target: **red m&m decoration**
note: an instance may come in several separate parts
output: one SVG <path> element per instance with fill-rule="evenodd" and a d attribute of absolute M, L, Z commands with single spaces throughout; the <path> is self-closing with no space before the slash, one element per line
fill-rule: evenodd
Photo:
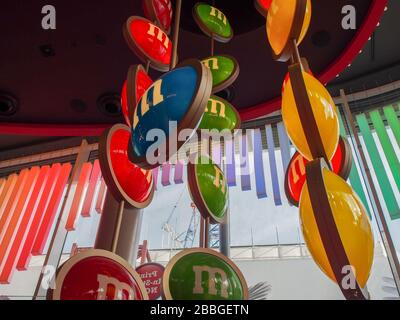
<path fill-rule="evenodd" d="M 301 193 L 306 179 L 306 166 L 309 161 L 302 156 L 297 150 L 289 164 L 285 178 L 285 191 L 289 202 L 298 207 Z M 331 162 L 333 172 L 339 175 L 346 181 L 350 173 L 352 162 L 352 154 L 348 143 L 344 138 L 340 138 L 339 144 Z"/>

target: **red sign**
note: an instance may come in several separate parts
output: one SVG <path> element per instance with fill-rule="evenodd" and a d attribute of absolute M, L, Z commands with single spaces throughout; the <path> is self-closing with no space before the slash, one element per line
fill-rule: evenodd
<path fill-rule="evenodd" d="M 129 18 L 123 29 L 124 37 L 132 51 L 145 63 L 150 62 L 150 66 L 156 70 L 164 72 L 169 70 L 172 53 L 172 43 L 166 33 L 159 27 L 144 18 L 136 16 Z"/>
<path fill-rule="evenodd" d="M 292 158 L 287 169 L 285 179 L 285 191 L 289 202 L 296 206 L 298 206 L 302 189 L 306 179 L 306 166 L 309 161 L 302 156 L 299 152 L 296 152 Z M 346 139 L 340 138 L 339 144 L 331 162 L 333 171 L 347 181 L 348 176 L 349 176 L 352 164 L 352 155 L 350 147 Z"/>
<path fill-rule="evenodd" d="M 131 120 L 137 104 L 142 96 L 153 83 L 152 79 L 149 76 L 145 70 L 142 65 L 134 65 L 129 68 L 127 79 L 124 84 L 122 91 L 121 98 L 121 102 L 123 114 L 126 122 L 131 127 Z"/>
<path fill-rule="evenodd" d="M 126 201 L 129 206 L 141 209 L 147 207 L 150 203 L 153 197 L 154 191 L 154 187 L 152 171 L 142 169 L 131 162 L 128 158 L 128 146 L 131 134 L 129 127 L 122 125 L 116 125 L 104 132 L 100 140 L 99 147 L 99 157 L 102 174 L 109 190 L 117 201 Z"/>
<path fill-rule="evenodd" d="M 143 5 L 144 13 L 147 18 L 152 21 L 157 21 L 158 25 L 165 31 L 169 34 L 170 32 L 172 20 L 173 12 L 172 5 L 170 0 L 143 0 Z"/>
<path fill-rule="evenodd" d="M 56 287 L 51 296 L 53 300 L 148 300 L 148 296 L 145 288 L 139 276 L 124 259 L 114 254 L 103 250 L 90 250 L 74 256 L 61 266 L 57 273 L 56 282 Z"/>
<path fill-rule="evenodd" d="M 149 295 L 149 300 L 156 300 L 161 297 L 162 279 L 165 269 L 162 265 L 155 263 L 147 263 L 149 264 L 144 264 L 135 269 L 137 273 L 138 273 L 142 280 L 144 284 L 147 291 L 148 297 Z"/>

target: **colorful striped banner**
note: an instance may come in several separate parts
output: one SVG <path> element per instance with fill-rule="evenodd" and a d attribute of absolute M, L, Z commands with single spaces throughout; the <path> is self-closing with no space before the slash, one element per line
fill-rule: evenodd
<path fill-rule="evenodd" d="M 395 110 L 393 106 L 386 106 L 388 107 L 384 107 L 384 113 L 390 127 L 396 139 L 398 145 L 400 148 L 400 122 Z"/>
<path fill-rule="evenodd" d="M 256 190 L 257 196 L 259 199 L 267 197 L 267 194 L 265 181 L 264 164 L 263 157 L 262 138 L 260 129 L 254 129 L 254 144 L 253 142 L 254 149 L 254 162 L 255 174 Z"/>
<path fill-rule="evenodd" d="M 387 208 L 392 219 L 400 219 L 400 210 L 398 205 L 387 175 L 384 167 L 378 150 L 373 137 L 365 114 L 361 114 L 356 116 L 357 122 L 360 128 L 367 149 L 370 156 L 371 161 L 374 168 L 375 174 L 379 184 Z"/>
<path fill-rule="evenodd" d="M 105 182 L 104 179 L 101 179 L 101 182 L 99 190 L 96 201 L 95 209 L 98 214 L 101 214 L 102 212 L 105 199 L 107 191 L 107 187 Z"/>
<path fill-rule="evenodd" d="M 0 195 L 0 222 L 2 219 L 3 214 L 11 196 L 14 189 L 16 183 L 18 179 L 18 175 L 14 174 L 13 174 L 9 176 L 4 184 L 3 189 Z"/>
<path fill-rule="evenodd" d="M 275 151 L 275 147 L 273 134 L 272 127 L 271 125 L 268 125 L 264 128 L 266 128 L 266 133 L 268 148 L 269 159 L 271 175 L 273 191 L 275 205 L 279 206 L 283 204 L 282 203 L 280 192 L 278 173 L 277 169 Z"/>
<path fill-rule="evenodd" d="M 395 181 L 398 188 L 400 191 L 400 163 L 394 149 L 383 121 L 379 111 L 375 110 L 376 111 L 370 112 L 370 117 L 374 126 L 382 147 Z"/>
<path fill-rule="evenodd" d="M 12 243 L 12 245 L 5 264 L 0 275 L 0 283 L 10 283 L 12 276 L 14 270 L 16 269 L 18 260 L 22 252 L 25 243 L 29 234 L 34 219 L 34 215 L 40 201 L 43 195 L 45 184 L 49 175 L 50 168 L 49 166 L 45 166 L 41 168 L 30 198 L 27 204 L 26 208 L 25 213 L 22 219 L 16 235 Z"/>
<path fill-rule="evenodd" d="M 153 181 L 155 188 L 156 191 L 157 189 L 158 179 L 160 168 L 158 167 L 152 170 L 153 174 Z"/>
<path fill-rule="evenodd" d="M 240 157 L 241 179 L 241 187 L 242 191 L 247 191 L 251 190 L 250 168 L 249 160 L 248 155 L 247 134 L 245 134 L 240 137 L 241 139 L 240 148 Z"/>
<path fill-rule="evenodd" d="M 7 203 L 4 211 L 2 216 L 0 220 L 0 243 L 2 243 L 5 234 L 13 213 L 20 198 L 23 189 L 28 177 L 29 169 L 23 169 L 19 175 L 8 202 Z"/>
<path fill-rule="evenodd" d="M 100 167 L 99 160 L 95 160 L 94 162 L 92 171 L 87 191 L 86 196 L 81 213 L 83 217 L 90 217 L 92 208 L 93 200 L 96 190 L 96 188 L 101 177 L 101 171 Z"/>
<path fill-rule="evenodd" d="M 59 207 L 62 196 L 72 168 L 72 165 L 68 163 L 61 166 L 60 174 L 57 180 L 53 191 L 51 194 L 50 201 L 47 207 L 42 220 L 32 249 L 32 255 L 42 255 L 45 246 L 57 212 Z"/>
<path fill-rule="evenodd" d="M 77 219 L 81 212 L 86 195 L 87 189 L 88 184 L 93 165 L 90 163 L 84 163 L 81 170 L 76 187 L 72 203 L 66 223 L 65 227 L 67 231 L 76 231 L 76 225 Z"/>
<path fill-rule="evenodd" d="M 167 186 L 171 185 L 170 179 L 171 165 L 172 164 L 166 163 L 162 165 L 162 171 L 161 182 L 162 186 Z"/>
<path fill-rule="evenodd" d="M 220 143 L 216 143 L 211 145 L 212 152 L 212 159 L 214 163 L 221 167 L 222 161 L 222 150 L 221 145 Z"/>
<path fill-rule="evenodd" d="M 283 122 L 281 122 L 277 124 L 278 135 L 282 161 L 284 173 L 284 175 L 289 165 L 291 158 L 290 141 L 285 127 Z"/>
<path fill-rule="evenodd" d="M 21 193 L 18 199 L 15 199 L 16 203 L 15 209 L 13 211 L 10 216 L 11 216 L 9 223 L 5 231 L 4 235 L 0 244 L 0 274 L 2 273 L 5 267 L 8 255 L 9 255 L 11 247 L 15 240 L 16 235 L 26 211 L 27 205 L 31 196 L 34 186 L 35 185 L 40 171 L 39 167 L 34 167 L 30 169 L 26 176 L 26 180 L 23 186 L 21 186 Z M 8 283 L 0 280 L 0 284 Z"/>
<path fill-rule="evenodd" d="M 184 166 L 182 162 L 178 160 L 175 166 L 174 171 L 174 180 L 175 184 L 180 184 L 184 183 L 183 178 L 183 174 Z"/>
<path fill-rule="evenodd" d="M 227 140 L 225 143 L 225 152 L 227 164 L 226 162 L 226 168 L 227 182 L 229 187 L 237 186 L 236 185 L 236 177 L 235 156 L 235 145 L 234 140 Z"/>
<path fill-rule="evenodd" d="M 39 203 L 34 213 L 33 212 L 34 217 L 25 242 L 22 249 L 17 265 L 17 270 L 27 270 L 31 256 L 32 249 L 41 224 L 49 203 L 57 181 L 60 175 L 61 169 L 61 165 L 57 163 L 53 165 L 50 170 L 49 175 L 47 180 Z"/>
<path fill-rule="evenodd" d="M 353 158 L 351 170 L 349 176 L 350 183 L 352 187 L 359 197 L 367 210 L 370 219 L 372 218 L 370 209 L 369 204 L 366 197 L 361 180 L 355 161 L 355 157 L 353 154 Z M 343 120 L 341 116 L 339 116 L 340 129 L 340 133 L 343 138 L 347 140 L 347 134 L 346 130 L 344 126 Z"/>

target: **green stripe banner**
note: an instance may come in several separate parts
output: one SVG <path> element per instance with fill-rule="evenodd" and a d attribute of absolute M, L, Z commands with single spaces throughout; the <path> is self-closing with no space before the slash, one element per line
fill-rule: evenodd
<path fill-rule="evenodd" d="M 400 191 L 400 163 L 393 147 L 392 143 L 390 139 L 379 110 L 374 110 L 376 111 L 370 112 L 370 117 L 374 126 L 382 147 L 387 160 L 389 165 L 395 181 L 398 188 Z"/>
<path fill-rule="evenodd" d="M 365 114 L 361 114 L 356 116 L 357 121 L 372 163 L 375 173 L 377 179 L 387 208 L 392 219 L 400 219 L 400 210 L 397 203 L 393 190 L 391 186 L 379 153 L 372 134 Z"/>
<path fill-rule="evenodd" d="M 400 123 L 397 115 L 395 110 L 394 110 L 393 106 L 386 106 L 388 107 L 384 107 L 384 113 L 389 125 L 390 126 L 395 137 L 398 145 L 400 148 Z"/>
<path fill-rule="evenodd" d="M 361 179 L 353 156 L 352 166 L 351 171 L 349 177 L 350 183 L 352 187 L 355 191 L 361 200 L 367 210 L 370 219 L 372 218 L 371 215 L 369 205 L 363 188 Z M 342 117 L 339 116 L 340 127 L 340 131 L 341 135 L 344 139 L 347 139 L 347 134 L 344 125 Z"/>

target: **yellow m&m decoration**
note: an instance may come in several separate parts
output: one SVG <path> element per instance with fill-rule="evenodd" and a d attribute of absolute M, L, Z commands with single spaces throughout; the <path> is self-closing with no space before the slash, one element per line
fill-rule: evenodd
<path fill-rule="evenodd" d="M 292 39 L 296 39 L 298 45 L 302 42 L 309 28 L 312 14 L 311 1 L 309 0 L 306 1 L 306 8 L 301 8 L 300 6 L 304 5 L 305 0 L 273 0 L 269 9 L 268 13 L 266 26 L 268 39 L 272 48 L 273 52 L 276 56 L 284 55 L 283 60 L 287 60 L 290 55 L 288 48 Z M 303 10 L 305 9 L 305 13 L 303 21 L 297 21 L 303 17 L 303 15 L 299 13 L 299 7 Z"/>
<path fill-rule="evenodd" d="M 322 168 L 322 173 L 325 186 L 321 186 L 321 188 L 325 187 L 330 208 L 342 243 L 349 262 L 353 269 L 358 283 L 363 289 L 368 281 L 373 261 L 374 247 L 374 242 L 373 235 L 365 208 L 358 197 L 349 185 L 340 177 L 326 168 Z M 319 230 L 310 197 L 313 190 L 309 190 L 307 182 L 303 188 L 300 201 L 300 217 L 304 238 L 308 248 L 315 261 L 324 273 L 335 282 L 337 281 L 329 261 Z"/>
<path fill-rule="evenodd" d="M 301 72 L 305 85 L 312 112 L 326 155 L 330 162 L 336 150 L 339 140 L 339 123 L 335 103 L 327 90 L 318 80 L 311 75 L 303 71 Z M 310 160 L 314 159 L 310 146 L 316 143 L 316 137 L 307 137 L 305 131 L 309 129 L 308 126 L 313 125 L 310 123 L 302 123 L 300 116 L 301 108 L 297 104 L 293 90 L 292 83 L 292 79 L 289 79 L 286 84 L 282 99 L 282 116 L 289 136 L 298 150 L 306 159 Z"/>

